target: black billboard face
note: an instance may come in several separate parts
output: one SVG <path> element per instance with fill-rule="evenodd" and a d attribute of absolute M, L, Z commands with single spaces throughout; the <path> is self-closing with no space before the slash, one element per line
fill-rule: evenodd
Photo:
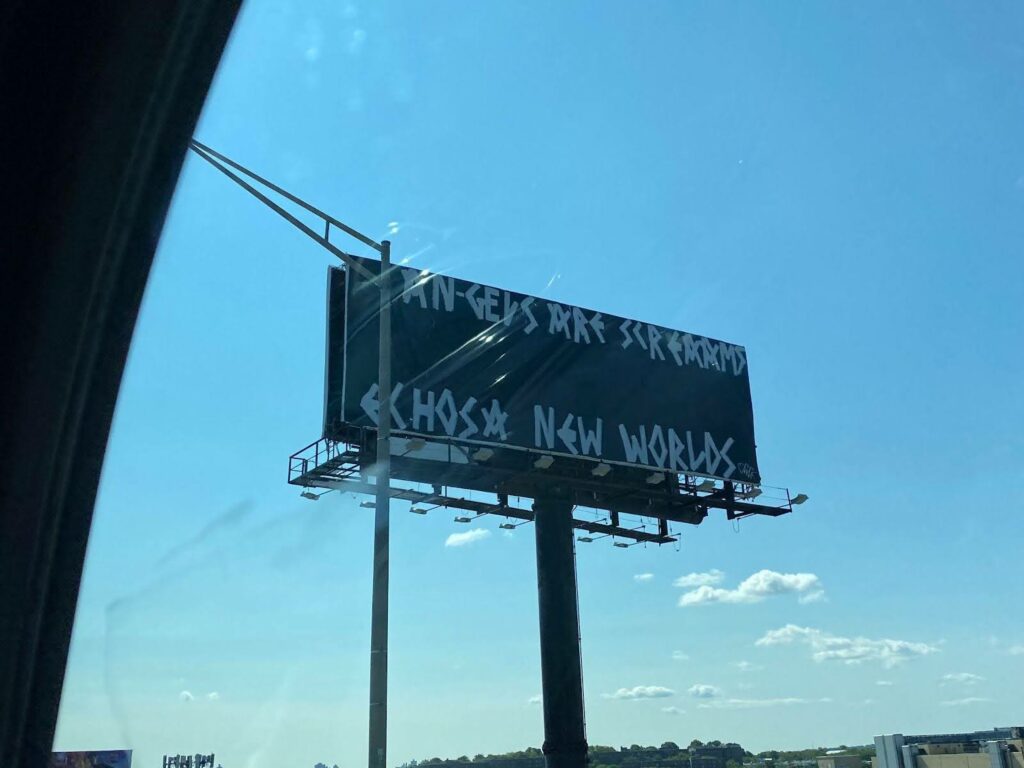
<path fill-rule="evenodd" d="M 395 434 L 539 453 L 752 483 L 759 482 L 745 348 L 684 332 L 405 267 L 393 267 L 392 272 L 392 428 Z M 378 411 L 379 294 L 377 284 L 351 270 L 330 270 L 325 436 L 331 437 L 341 425 L 375 428 Z M 358 260 L 375 277 L 381 270 L 377 260 Z"/>

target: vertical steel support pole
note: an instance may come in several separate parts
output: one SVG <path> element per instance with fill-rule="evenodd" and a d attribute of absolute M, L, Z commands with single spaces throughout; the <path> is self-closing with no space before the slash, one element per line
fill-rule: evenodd
<path fill-rule="evenodd" d="M 387 726 L 387 682 L 389 551 L 391 388 L 391 326 L 392 276 L 390 270 L 390 241 L 381 242 L 381 259 L 379 321 L 380 331 L 378 380 L 379 398 L 378 434 L 376 456 L 376 490 L 372 593 L 368 768 L 386 768 Z"/>
<path fill-rule="evenodd" d="M 586 738 L 573 527 L 572 522 L 572 504 L 567 498 L 553 495 L 545 498 L 539 498 L 534 502 L 542 679 L 543 712 L 545 740 L 543 746 L 547 768 L 586 768 L 588 748 Z"/>

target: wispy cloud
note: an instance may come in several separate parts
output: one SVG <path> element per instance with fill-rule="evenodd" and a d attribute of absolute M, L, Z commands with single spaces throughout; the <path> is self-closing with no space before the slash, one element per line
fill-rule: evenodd
<path fill-rule="evenodd" d="M 698 708 L 713 709 L 751 709 L 817 703 L 831 703 L 831 699 L 827 698 L 817 699 L 810 699 L 791 697 L 783 698 L 745 699 L 734 698 L 716 700 L 698 704 Z"/>
<path fill-rule="evenodd" d="M 878 686 L 889 687 L 887 686 L 892 686 L 895 684 L 891 681 L 887 680 L 876 680 L 875 684 Z"/>
<path fill-rule="evenodd" d="M 948 673 L 942 676 L 943 683 L 958 683 L 968 685 L 973 685 L 983 681 L 985 678 L 976 674 L 964 672 L 958 673 Z"/>
<path fill-rule="evenodd" d="M 213 691 L 206 694 L 206 698 L 211 701 L 217 701 L 220 699 L 220 695 L 217 691 Z"/>
<path fill-rule="evenodd" d="M 749 672 L 763 669 L 763 667 L 745 660 L 740 660 L 742 661 L 733 662 L 732 666 L 733 666 L 742 672 Z"/>
<path fill-rule="evenodd" d="M 675 706 L 669 706 L 661 708 L 662 712 L 673 715 L 681 715 L 685 714 L 685 710 Z"/>
<path fill-rule="evenodd" d="M 688 689 L 687 693 L 693 697 L 703 699 L 710 699 L 720 695 L 720 691 L 716 686 L 705 684 L 694 684 Z"/>
<path fill-rule="evenodd" d="M 464 532 L 454 533 L 448 536 L 445 542 L 445 547 L 458 547 L 468 545 L 485 539 L 491 537 L 491 532 L 486 529 L 475 528 Z"/>
<path fill-rule="evenodd" d="M 533 696 L 528 699 L 527 703 L 532 705 L 541 704 L 542 702 L 542 698 L 541 693 Z"/>
<path fill-rule="evenodd" d="M 655 578 L 653 573 L 640 573 L 633 576 L 634 581 L 642 583 L 651 581 Z"/>
<path fill-rule="evenodd" d="M 694 572 L 678 578 L 673 583 L 675 587 L 688 588 L 704 586 L 713 586 L 719 584 L 723 579 L 725 574 L 716 568 L 706 572 Z"/>
<path fill-rule="evenodd" d="M 801 602 L 811 602 L 824 599 L 824 591 L 818 576 L 811 573 L 781 573 L 764 569 L 744 579 L 735 589 L 722 588 L 704 584 L 680 596 L 679 605 L 685 607 L 716 603 L 739 604 L 759 603 L 769 597 L 787 594 L 799 594 Z"/>
<path fill-rule="evenodd" d="M 1007 652 L 1011 655 L 1024 655 L 1024 644 L 1017 644 L 1019 645 L 1014 645 L 1008 648 Z"/>
<path fill-rule="evenodd" d="M 674 650 L 671 655 L 672 660 L 677 661 L 686 661 L 690 659 L 690 656 L 684 652 L 680 650 Z"/>
<path fill-rule="evenodd" d="M 978 703 L 990 702 L 991 698 L 977 697 L 967 697 L 959 699 L 949 700 L 940 702 L 942 706 L 952 707 L 961 706 L 966 706 Z"/>
<path fill-rule="evenodd" d="M 815 591 L 811 591 L 801 595 L 798 599 L 798 602 L 802 604 L 809 604 L 823 602 L 827 602 L 827 598 L 823 589 Z"/>
<path fill-rule="evenodd" d="M 193 701 L 195 697 L 190 691 L 186 690 L 182 690 L 179 694 L 179 699 L 183 701 Z"/>
<path fill-rule="evenodd" d="M 890 639 L 872 639 L 861 637 L 845 637 L 833 635 L 818 629 L 789 624 L 781 628 L 769 631 L 755 642 L 759 646 L 769 646 L 796 643 L 806 644 L 812 649 L 812 657 L 816 662 L 829 661 L 838 661 L 848 664 L 858 664 L 864 662 L 878 662 L 888 669 L 912 658 L 939 652 L 939 647 L 924 643 Z"/>
<path fill-rule="evenodd" d="M 615 693 L 609 694 L 603 694 L 603 698 L 626 700 L 634 700 L 672 697 L 675 693 L 675 691 L 666 687 L 658 686 L 636 686 L 632 688 L 620 688 Z"/>

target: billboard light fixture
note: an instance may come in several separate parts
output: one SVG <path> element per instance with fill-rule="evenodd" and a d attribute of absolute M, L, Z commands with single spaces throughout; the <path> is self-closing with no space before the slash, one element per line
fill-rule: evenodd
<path fill-rule="evenodd" d="M 577 538 L 577 541 L 584 543 L 592 543 L 594 540 L 594 538 L 589 536 L 581 536 Z"/>
<path fill-rule="evenodd" d="M 478 461 L 485 462 L 494 456 L 494 451 L 486 446 L 475 451 L 471 456 L 472 459 Z"/>
<path fill-rule="evenodd" d="M 809 498 L 805 493 L 799 493 L 791 499 L 791 505 L 798 505 L 802 504 L 808 500 Z"/>
<path fill-rule="evenodd" d="M 316 501 L 319 499 L 319 495 L 312 492 L 308 490 L 306 490 L 300 493 L 300 497 L 309 500 Z"/>
<path fill-rule="evenodd" d="M 516 527 L 514 524 L 506 522 L 499 525 L 500 530 L 501 529 L 507 530 L 511 530 Z"/>
<path fill-rule="evenodd" d="M 658 472 L 653 472 L 647 477 L 645 482 L 649 485 L 657 485 L 665 481 L 665 477 L 664 473 Z"/>
<path fill-rule="evenodd" d="M 406 445 L 407 452 L 414 452 L 419 451 L 426 447 L 426 441 L 421 438 L 414 438 L 407 440 Z"/>
<path fill-rule="evenodd" d="M 371 509 L 374 509 L 376 506 L 375 502 L 371 501 L 364 501 L 360 503 L 360 507 Z"/>
<path fill-rule="evenodd" d="M 711 491 L 715 490 L 716 486 L 714 481 L 709 479 L 704 479 L 701 483 L 697 485 L 697 490 L 704 491 Z"/>
<path fill-rule="evenodd" d="M 428 510 L 422 508 L 416 507 L 411 507 L 410 512 L 421 515 L 427 515 Z"/>
<path fill-rule="evenodd" d="M 545 454 L 534 461 L 533 466 L 538 469 L 548 469 L 554 462 L 553 456 Z"/>
<path fill-rule="evenodd" d="M 628 543 L 622 542 L 614 542 L 613 546 L 617 547 L 618 548 L 627 548 L 630 546 Z"/>
<path fill-rule="evenodd" d="M 464 516 L 458 516 L 454 518 L 454 522 L 461 523 L 467 523 L 471 522 L 472 518 Z"/>
<path fill-rule="evenodd" d="M 603 477 L 610 473 L 611 469 L 611 465 L 601 462 L 595 467 L 591 470 L 591 475 L 598 477 Z"/>

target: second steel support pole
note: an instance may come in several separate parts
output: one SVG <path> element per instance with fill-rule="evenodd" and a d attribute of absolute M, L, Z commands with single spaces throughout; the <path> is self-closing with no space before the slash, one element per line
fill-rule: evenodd
<path fill-rule="evenodd" d="M 542 693 L 545 740 L 543 746 L 547 768 L 586 768 L 588 747 L 586 739 L 572 512 L 572 504 L 567 498 L 553 493 L 547 497 L 538 498 L 534 503 L 542 677 Z"/>
<path fill-rule="evenodd" d="M 368 768 L 386 768 L 387 726 L 387 685 L 389 555 L 391 389 L 391 306 L 390 241 L 381 242 L 381 256 L 379 324 L 380 328 L 378 382 L 378 435 L 376 451 L 376 490 L 372 593 Z"/>

